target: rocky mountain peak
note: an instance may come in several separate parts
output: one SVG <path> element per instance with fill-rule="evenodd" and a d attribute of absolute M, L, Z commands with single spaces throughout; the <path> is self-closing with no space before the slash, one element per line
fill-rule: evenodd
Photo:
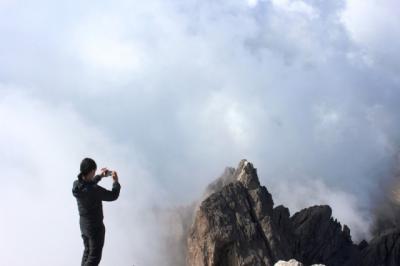
<path fill-rule="evenodd" d="M 234 174 L 235 180 L 236 180 L 242 183 L 246 189 L 251 190 L 259 188 L 260 186 L 259 178 L 258 177 L 256 168 L 253 167 L 252 163 L 251 163 L 245 159 L 244 159 L 240 161 L 240 162 L 235 173 Z"/>
<path fill-rule="evenodd" d="M 373 240 L 368 244 L 365 240 L 359 245 L 352 243 L 350 229 L 332 217 L 332 209 L 329 205 L 313 206 L 302 210 L 291 216 L 288 208 L 281 205 L 274 208 L 274 203 L 271 195 L 265 186 L 260 184 L 256 169 L 249 161 L 242 159 L 236 169 L 231 167 L 226 168 L 222 176 L 208 186 L 203 201 L 197 206 L 193 223 L 189 231 L 187 241 L 187 264 L 191 266 L 258 266 L 284 265 L 284 261 L 299 263 L 290 265 L 309 265 L 321 263 L 332 266 L 356 266 L 399 265 L 400 249 L 400 243 L 399 230 L 391 231 Z"/>

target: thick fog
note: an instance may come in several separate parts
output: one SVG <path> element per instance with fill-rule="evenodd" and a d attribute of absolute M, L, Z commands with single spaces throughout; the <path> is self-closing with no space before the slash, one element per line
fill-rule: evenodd
<path fill-rule="evenodd" d="M 400 45 L 400 9 L 397 0 L 354 0 L 342 1 L 288 0 L 177 1 L 173 0 L 125 1 L 22 1 L 2 0 L 0 4 L 0 152 L 3 187 L 0 198 L 1 222 L 0 256 L 2 265 L 79 265 L 83 249 L 77 206 L 71 191 L 82 158 L 92 157 L 99 167 L 115 169 L 120 176 L 121 192 L 118 201 L 104 203 L 106 238 L 101 265 L 175 265 L 169 256 L 180 248 L 168 246 L 169 240 L 183 229 L 167 214 L 178 206 L 185 206 L 200 198 L 205 187 L 229 166 L 235 167 L 245 157 L 257 168 L 261 182 L 272 194 L 276 204 L 286 204 L 292 213 L 312 204 L 331 204 L 335 218 L 349 226 L 355 241 L 371 237 L 377 214 L 384 218 L 387 211 L 377 211 L 388 187 L 397 182 L 400 133 L 400 56 L 397 50 Z M 105 179 L 99 184 L 111 189 L 111 179 Z"/>

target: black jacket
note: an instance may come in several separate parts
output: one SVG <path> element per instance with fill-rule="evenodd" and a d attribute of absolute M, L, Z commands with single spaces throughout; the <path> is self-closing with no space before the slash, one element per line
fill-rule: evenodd
<path fill-rule="evenodd" d="M 114 181 L 111 191 L 106 189 L 102 187 L 97 184 L 103 177 L 99 175 L 96 175 L 93 180 L 89 182 L 85 181 L 80 177 L 73 182 L 72 193 L 77 200 L 78 207 L 80 218 L 80 226 L 82 231 L 99 226 L 103 225 L 103 212 L 102 201 L 112 201 L 116 200 L 119 196 L 121 186 L 118 181 Z"/>

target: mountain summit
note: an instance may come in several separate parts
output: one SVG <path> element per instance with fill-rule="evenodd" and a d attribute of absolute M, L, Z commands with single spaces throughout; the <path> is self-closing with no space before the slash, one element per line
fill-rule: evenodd
<path fill-rule="evenodd" d="M 246 159 L 240 161 L 238 168 L 227 168 L 221 177 L 208 186 L 205 198 L 196 209 L 194 219 L 187 238 L 187 264 L 191 266 L 260 266 L 285 265 L 303 265 L 299 264 L 282 264 L 282 261 L 298 261 L 308 265 L 319 263 L 331 266 L 355 266 L 359 265 L 372 266 L 386 265 L 391 266 L 400 265 L 400 229 L 390 230 L 372 239 L 369 244 L 364 240 L 358 245 L 353 243 L 349 229 L 346 225 L 342 225 L 332 217 L 332 209 L 326 205 L 309 207 L 298 212 L 291 217 L 288 208 L 281 205 L 274 207 L 273 199 L 266 187 L 260 184 L 256 168 Z"/>

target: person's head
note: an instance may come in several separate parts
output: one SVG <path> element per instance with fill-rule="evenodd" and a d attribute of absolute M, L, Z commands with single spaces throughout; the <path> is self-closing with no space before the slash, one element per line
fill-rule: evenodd
<path fill-rule="evenodd" d="M 88 181 L 92 180 L 95 175 L 95 174 L 97 167 L 96 163 L 93 159 L 89 158 L 84 158 L 81 163 L 80 166 L 80 173 L 78 176 L 78 178 L 82 178 L 87 181 Z"/>

